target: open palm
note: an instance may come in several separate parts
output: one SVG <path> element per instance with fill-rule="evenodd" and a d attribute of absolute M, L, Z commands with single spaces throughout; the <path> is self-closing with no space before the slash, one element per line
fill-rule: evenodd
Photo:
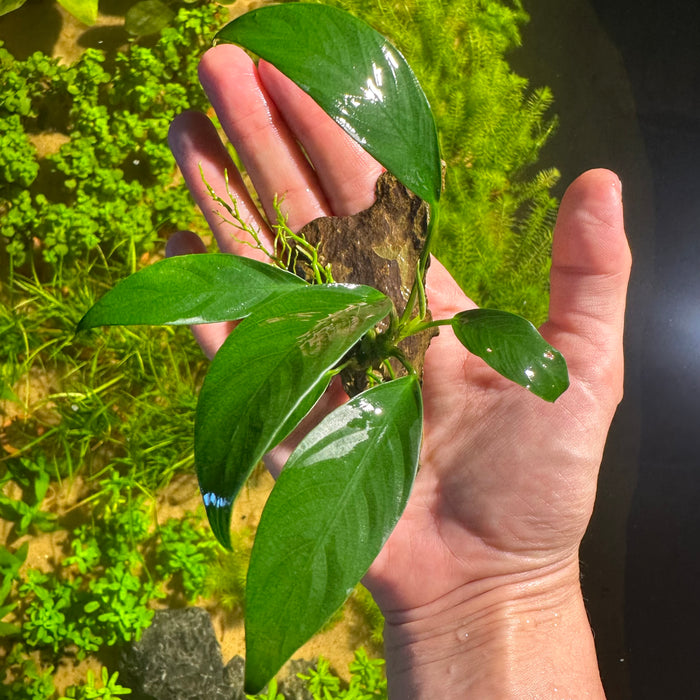
<path fill-rule="evenodd" d="M 577 567 L 578 548 L 593 507 L 597 475 L 606 434 L 622 390 L 622 323 L 630 260 L 623 228 L 619 180 L 608 171 L 592 171 L 576 180 L 562 202 L 554 242 L 549 321 L 540 329 L 547 340 L 564 354 L 569 366 L 572 387 L 554 404 L 548 404 L 502 378 L 463 348 L 447 326 L 433 342 L 426 357 L 424 377 L 425 428 L 419 475 L 405 513 L 365 579 L 391 624 L 406 619 L 406 611 L 445 609 L 466 585 L 477 589 L 534 578 L 548 572 Z M 202 60 L 199 75 L 225 132 L 241 160 L 268 220 L 274 220 L 273 199 L 280 195 L 290 228 L 296 230 L 318 216 L 354 214 L 371 205 L 381 166 L 343 133 L 311 100 L 268 63 L 256 67 L 242 50 L 225 44 L 209 51 Z M 270 233 L 213 126 L 203 114 L 185 113 L 174 122 L 169 141 L 188 185 L 210 224 L 221 251 L 264 258 L 263 254 L 237 240 L 235 231 L 217 216 L 199 171 L 218 193 L 225 193 L 224 171 L 241 213 L 269 242 Z M 428 275 L 427 293 L 432 315 L 438 320 L 474 306 L 439 263 L 434 260 Z M 230 324 L 217 324 L 193 329 L 204 350 L 212 356 L 231 330 Z M 203 243 L 184 231 L 169 242 L 169 254 L 204 251 Z M 268 461 L 273 472 L 278 471 L 293 445 L 277 447 Z M 335 385 L 325 398 L 325 410 L 343 400 L 342 390 Z"/>

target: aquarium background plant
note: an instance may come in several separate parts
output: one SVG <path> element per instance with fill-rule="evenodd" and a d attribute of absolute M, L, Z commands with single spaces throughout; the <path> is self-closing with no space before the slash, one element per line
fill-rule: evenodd
<path fill-rule="evenodd" d="M 51 669 L 68 649 L 41 644 L 42 661 L 38 661 L 17 630 L 23 623 L 19 589 L 27 580 L 33 540 L 47 527 L 69 544 L 77 514 L 99 532 L 108 508 L 143 508 L 129 493 L 155 500 L 174 476 L 192 472 L 191 432 L 198 387 L 207 368 L 185 328 L 112 329 L 77 351 L 71 335 L 82 311 L 121 278 L 158 258 L 168 232 L 184 225 L 203 232 L 203 225 L 178 180 L 164 140 L 170 118 L 185 107 L 207 108 L 195 77 L 197 60 L 225 19 L 220 7 L 205 3 L 182 9 L 157 40 L 136 41 L 115 54 L 91 49 L 70 66 L 39 53 L 19 59 L 0 49 L 0 371 L 2 514 L 11 532 L 3 544 L 2 651 L 9 656 L 2 692 L 11 697 L 55 697 Z M 550 100 L 547 91 L 530 93 L 526 81 L 511 73 L 505 53 L 517 45 L 525 14 L 517 2 L 411 2 L 392 5 L 371 1 L 346 5 L 388 36 L 408 56 L 430 100 L 441 134 L 442 155 L 449 165 L 443 202 L 458 201 L 444 207 L 436 249 L 444 260 L 444 237 L 455 236 L 460 253 L 446 263 L 477 302 L 520 312 L 538 323 L 546 309 L 549 230 L 556 205 L 549 192 L 555 173 L 539 173 L 533 165 L 553 123 L 542 117 Z M 78 500 L 62 510 L 52 495 L 70 484 L 78 484 Z M 236 608 L 237 594 L 206 586 L 202 590 Z M 498 145 L 504 131 L 490 128 L 494 121 L 511 126 L 511 136 Z M 57 132 L 52 151 L 42 146 L 46 132 Z M 200 514 L 194 537 L 207 541 Z M 20 691 L 13 683 L 13 673 L 27 678 Z M 455 143 L 481 144 L 465 154 Z M 220 566 L 219 556 L 206 567 Z M 466 185 L 451 187 L 450 178 Z M 454 45 L 470 48 L 455 53 Z M 135 550 L 143 545 L 131 537 Z M 111 146 L 103 136 L 113 134 Z"/>

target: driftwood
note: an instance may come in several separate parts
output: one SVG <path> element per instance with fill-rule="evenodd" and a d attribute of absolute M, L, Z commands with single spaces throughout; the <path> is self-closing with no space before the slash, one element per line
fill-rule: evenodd
<path fill-rule="evenodd" d="M 307 241 L 317 248 L 320 262 L 324 266 L 330 263 L 334 280 L 338 282 L 369 285 L 383 292 L 392 299 L 399 316 L 403 313 L 409 298 L 421 252 L 425 243 L 429 215 L 428 206 L 419 198 L 407 189 L 391 173 L 385 172 L 379 177 L 376 187 L 376 201 L 371 207 L 353 216 L 341 217 L 321 217 L 307 224 L 301 231 Z M 366 344 L 353 351 L 353 363 L 341 374 L 345 389 L 351 397 L 367 388 L 366 369 L 370 366 L 386 378 L 388 373 L 372 355 Z M 405 339 L 398 346 L 408 361 L 421 377 L 425 353 L 437 329 L 432 329 Z M 309 279 L 310 271 L 305 263 L 297 262 L 296 273 Z M 400 362 L 391 360 L 396 376 L 407 374 Z"/>

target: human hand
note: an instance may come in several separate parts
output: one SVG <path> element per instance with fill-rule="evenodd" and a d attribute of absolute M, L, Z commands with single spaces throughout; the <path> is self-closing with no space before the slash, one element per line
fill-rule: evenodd
<path fill-rule="evenodd" d="M 478 615 L 482 631 L 495 629 L 484 609 L 500 611 L 523 596 L 532 604 L 534 590 L 540 602 L 578 592 L 578 547 L 591 514 L 599 465 L 609 424 L 622 392 L 622 325 L 630 256 L 623 230 L 619 180 L 607 171 L 593 171 L 576 180 L 562 202 L 554 240 L 550 313 L 541 333 L 567 358 L 572 386 L 552 405 L 506 381 L 465 349 L 445 327 L 427 352 L 423 385 L 425 428 L 420 471 L 404 515 L 365 579 L 387 618 L 387 643 L 402 659 L 395 668 L 395 675 L 405 674 L 428 638 L 436 656 L 453 653 L 441 635 L 458 620 L 462 630 Z M 243 163 L 268 219 L 274 221 L 273 197 L 281 194 L 289 226 L 295 231 L 317 216 L 354 214 L 370 205 L 381 167 L 347 136 L 303 93 L 266 62 L 257 70 L 242 50 L 226 45 L 210 50 L 201 61 L 200 77 L 227 135 Z M 268 244 L 271 237 L 211 124 L 204 116 L 188 112 L 172 124 L 170 144 L 193 196 L 205 214 L 222 251 L 265 258 L 235 239 L 230 226 L 221 222 L 198 169 L 217 192 L 225 192 L 224 171 L 229 172 L 230 188 L 244 218 L 259 228 Z M 434 260 L 427 278 L 428 301 L 434 319 L 446 318 L 473 306 L 438 262 Z M 206 354 L 213 355 L 230 330 L 229 323 L 194 329 Z M 185 232 L 170 241 L 168 254 L 203 251 L 203 244 Z M 270 466 L 277 471 L 291 448 L 287 444 L 274 451 Z M 337 384 L 325 399 L 326 410 L 344 399 Z"/>

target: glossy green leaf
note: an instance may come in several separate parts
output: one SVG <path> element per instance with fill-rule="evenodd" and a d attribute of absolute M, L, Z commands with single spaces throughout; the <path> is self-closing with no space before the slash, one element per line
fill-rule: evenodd
<path fill-rule="evenodd" d="M 419 197 L 433 204 L 439 200 L 441 189 L 441 165 L 436 127 L 428 102 L 413 72 L 400 52 L 379 33 L 352 15 L 335 8 L 317 4 L 291 3 L 260 8 L 240 16 L 221 30 L 216 37 L 220 40 L 239 44 L 273 64 L 306 92 L 353 138 Z"/>
<path fill-rule="evenodd" d="M 254 467 L 274 443 L 293 427 L 289 421 L 300 405 L 309 401 L 308 396 L 318 394 L 318 385 L 328 380 L 327 373 L 365 333 L 388 314 L 392 305 L 387 297 L 373 288 L 353 285 L 313 285 L 300 288 L 272 298 L 239 324 L 215 356 L 202 386 L 195 416 L 195 462 L 206 509 L 214 533 L 224 546 L 229 546 L 230 516 L 234 499 Z"/>
<path fill-rule="evenodd" d="M 246 608 L 246 693 L 258 692 L 298 648 L 315 634 L 351 592 L 379 553 L 405 508 L 418 465 L 422 428 L 422 406 L 419 382 L 410 375 L 378 386 L 361 393 L 329 415 L 303 440 L 288 461 L 270 495 L 259 524 L 248 570 Z"/>
<path fill-rule="evenodd" d="M 268 264 L 229 254 L 196 254 L 169 258 L 150 265 L 124 279 L 102 297 L 86 314 L 78 324 L 78 331 L 102 325 L 133 325 L 192 324 L 241 319 L 275 293 L 306 286 L 304 281 L 292 274 Z"/>
<path fill-rule="evenodd" d="M 88 25 L 92 25 L 96 22 L 98 10 L 98 0 L 58 0 L 59 3 L 70 13 L 83 23 Z"/>
<path fill-rule="evenodd" d="M 550 402 L 554 402 L 569 385 L 568 371 L 565 360 L 560 353 L 545 341 L 534 326 L 524 318 L 504 311 L 488 309 L 476 309 L 458 313 L 451 322 L 456 336 L 469 351 L 485 360 L 491 367 L 505 377 L 523 386 L 538 396 Z"/>
<path fill-rule="evenodd" d="M 330 370 L 325 374 L 306 396 L 302 400 L 271 440 L 271 445 L 277 445 L 287 438 L 292 432 L 313 408 L 327 390 L 334 375 Z"/>

